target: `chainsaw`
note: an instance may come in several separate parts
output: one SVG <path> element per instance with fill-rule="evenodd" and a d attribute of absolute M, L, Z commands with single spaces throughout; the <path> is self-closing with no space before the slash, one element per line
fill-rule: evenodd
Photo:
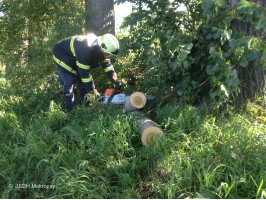
<path fill-rule="evenodd" d="M 105 104 L 110 104 L 108 103 L 117 104 L 124 104 L 125 101 L 127 96 L 123 93 L 122 92 L 121 90 L 113 89 L 106 89 L 105 93 L 104 93 L 99 100 L 100 103 Z"/>
<path fill-rule="evenodd" d="M 104 95 L 101 96 L 99 100 L 99 103 L 106 104 L 124 104 L 127 98 L 131 97 L 123 93 L 122 92 L 121 90 L 113 89 L 106 89 Z M 155 97 L 150 95 L 146 95 L 146 99 L 149 100 L 151 100 L 155 98 Z"/>

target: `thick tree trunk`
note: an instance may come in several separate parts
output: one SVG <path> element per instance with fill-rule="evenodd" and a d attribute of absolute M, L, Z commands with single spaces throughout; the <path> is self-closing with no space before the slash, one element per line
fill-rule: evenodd
<path fill-rule="evenodd" d="M 235 100 L 235 105 L 240 106 L 244 104 L 249 100 L 254 100 L 255 94 L 260 94 L 263 98 L 263 94 L 265 91 L 265 87 L 266 85 L 265 80 L 265 76 L 263 68 L 260 65 L 258 61 L 253 61 L 245 68 L 238 66 L 237 67 L 238 76 L 240 80 L 240 92 Z M 254 26 L 251 24 L 246 22 L 234 21 L 231 28 L 235 31 L 238 32 L 246 32 L 248 36 L 249 35 L 253 35 L 257 37 L 261 37 L 264 42 L 266 39 L 266 35 L 263 31 L 259 30 L 255 30 Z M 265 8 L 266 8 L 266 0 L 252 0 L 252 2 L 253 2 Z M 229 0 L 228 2 L 228 6 L 231 7 L 235 6 L 239 1 L 240 0 Z M 266 12 L 263 13 L 266 15 Z"/>
<path fill-rule="evenodd" d="M 115 28 L 114 7 L 114 0 L 85 0 L 85 7 L 86 13 L 85 24 L 85 28 L 86 34 L 91 33 L 93 33 L 97 35 L 102 35 L 106 33 L 110 33 L 114 34 L 115 32 Z"/>

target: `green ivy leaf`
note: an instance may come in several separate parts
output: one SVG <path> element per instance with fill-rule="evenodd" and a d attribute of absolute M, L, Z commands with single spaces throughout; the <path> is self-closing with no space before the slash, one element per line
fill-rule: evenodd
<path fill-rule="evenodd" d="M 184 79 L 182 81 L 177 84 L 176 85 L 177 91 L 176 91 L 179 96 L 180 96 L 184 93 L 188 86 L 187 81 L 188 80 Z"/>
<path fill-rule="evenodd" d="M 190 66 L 190 62 L 186 60 L 183 62 L 183 66 L 186 68 L 188 68 Z"/>
<path fill-rule="evenodd" d="M 234 48 L 238 45 L 238 41 L 235 39 L 230 39 L 229 42 L 229 46 L 230 48 Z"/>
<path fill-rule="evenodd" d="M 237 71 L 238 70 L 234 69 L 231 71 L 231 75 L 235 78 L 237 78 L 238 74 L 237 76 Z"/>
<path fill-rule="evenodd" d="M 217 5 L 220 7 L 224 6 L 226 2 L 226 0 L 216 0 Z"/>
<path fill-rule="evenodd" d="M 212 54 L 214 54 L 216 51 L 215 47 L 210 47 L 209 53 Z"/>
<path fill-rule="evenodd" d="M 213 38 L 216 39 L 220 38 L 222 33 L 218 28 L 214 34 L 213 33 Z"/>
<path fill-rule="evenodd" d="M 202 5 L 203 13 L 206 14 L 211 14 L 211 8 L 212 8 L 214 3 L 213 0 L 202 0 Z"/>
<path fill-rule="evenodd" d="M 212 38 L 212 34 L 210 33 L 206 36 L 206 40 L 211 40 Z"/>
<path fill-rule="evenodd" d="M 244 55 L 245 57 L 248 62 L 252 61 L 258 58 L 261 54 L 260 52 L 256 51 L 252 52 L 251 52 Z"/>
<path fill-rule="evenodd" d="M 261 17 L 258 24 L 258 28 L 264 30 L 262 31 L 266 32 L 266 16 L 262 16 L 264 17 Z"/>
<path fill-rule="evenodd" d="M 172 62 L 171 61 L 170 66 L 173 70 L 174 71 L 180 66 L 179 62 L 176 60 Z"/>
<path fill-rule="evenodd" d="M 218 70 L 216 69 L 219 69 L 219 64 L 217 63 L 213 66 L 214 65 L 209 65 L 206 67 L 206 71 L 208 75 L 213 75 L 214 77 L 214 73 Z"/>
<path fill-rule="evenodd" d="M 177 95 L 182 96 L 183 92 L 182 90 L 178 89 L 177 91 Z"/>
<path fill-rule="evenodd" d="M 180 61 L 184 61 L 187 57 L 190 52 L 190 51 L 183 50 L 179 56 Z"/>
<path fill-rule="evenodd" d="M 189 44 L 185 44 L 185 49 L 189 51 L 192 49 L 193 45 L 193 43 L 187 43 Z"/>
<path fill-rule="evenodd" d="M 209 94 L 212 99 L 215 99 L 216 96 L 220 96 L 219 95 L 217 91 L 213 92 L 210 92 Z"/>
<path fill-rule="evenodd" d="M 251 6 L 250 2 L 249 2 L 245 0 L 240 0 L 238 4 L 238 6 L 239 8 L 244 7 L 251 7 Z"/>
<path fill-rule="evenodd" d="M 151 59 L 152 64 L 156 66 L 156 67 L 160 67 L 160 64 L 158 60 L 154 58 Z"/>
<path fill-rule="evenodd" d="M 212 73 L 211 68 L 213 66 L 208 65 L 206 68 L 206 71 L 208 75 L 211 75 L 211 71 Z"/>
<path fill-rule="evenodd" d="M 239 65 L 243 67 L 247 67 L 248 66 L 248 62 L 246 58 L 243 56 L 241 56 L 239 63 Z"/>
<path fill-rule="evenodd" d="M 198 86 L 198 82 L 197 82 L 193 80 L 192 82 L 191 80 L 191 84 L 193 88 L 196 88 Z"/>

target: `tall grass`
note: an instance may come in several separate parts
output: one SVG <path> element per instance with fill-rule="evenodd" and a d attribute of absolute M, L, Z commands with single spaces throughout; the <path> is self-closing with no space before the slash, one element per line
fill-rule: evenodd
<path fill-rule="evenodd" d="M 159 108 L 150 117 L 164 128 L 164 138 L 147 147 L 142 146 L 136 121 L 130 114 L 124 113 L 120 106 L 110 105 L 92 105 L 88 107 L 78 106 L 76 110 L 69 112 L 64 111 L 61 97 L 61 93 L 52 95 L 46 91 L 30 92 L 23 96 L 16 95 L 16 91 L 7 80 L 1 77 L 0 84 L 1 93 L 0 100 L 0 194 L 0 198 L 265 198 L 265 165 L 266 161 L 265 152 L 265 112 L 261 106 L 252 104 L 243 112 L 228 111 L 216 116 L 207 114 L 202 110 L 189 105 L 172 104 Z M 29 184 L 54 185 L 55 189 L 25 187 L 18 188 L 16 184 Z"/>

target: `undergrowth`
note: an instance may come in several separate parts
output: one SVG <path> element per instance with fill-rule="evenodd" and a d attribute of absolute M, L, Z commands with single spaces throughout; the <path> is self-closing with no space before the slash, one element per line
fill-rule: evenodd
<path fill-rule="evenodd" d="M 256 104 L 249 104 L 247 108 L 241 112 L 232 110 L 228 110 L 218 115 L 210 115 L 200 108 L 178 103 L 172 103 L 159 108 L 147 115 L 160 125 L 164 131 L 164 137 L 147 148 L 141 144 L 137 122 L 129 113 L 124 113 L 122 106 L 112 105 L 104 105 L 78 106 L 73 112 L 65 112 L 60 94 L 51 95 L 44 91 L 33 92 L 23 96 L 17 96 L 7 79 L 1 78 L 0 83 L 1 94 L 0 115 L 0 198 L 7 198 L 265 198 L 266 194 L 265 179 L 266 162 L 265 151 L 265 112 L 263 107 Z M 32 188 L 31 184 L 50 185 L 56 186 L 52 189 L 40 188 Z"/>

